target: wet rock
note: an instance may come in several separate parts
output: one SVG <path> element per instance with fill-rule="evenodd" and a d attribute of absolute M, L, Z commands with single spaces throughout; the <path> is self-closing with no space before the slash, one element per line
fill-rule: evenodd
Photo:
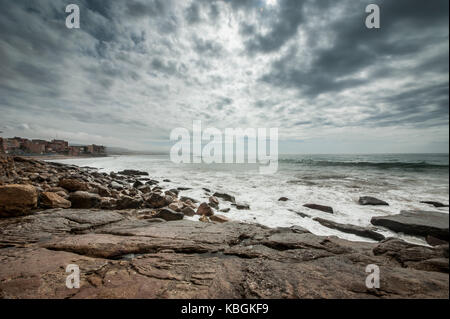
<path fill-rule="evenodd" d="M 354 225 L 342 224 L 328 220 L 320 218 L 314 218 L 313 220 L 318 222 L 322 225 L 329 228 L 338 230 L 342 232 L 347 233 L 354 234 L 358 236 L 372 239 L 378 241 L 382 241 L 386 237 L 381 234 L 366 228 Z"/>
<path fill-rule="evenodd" d="M 155 185 L 159 184 L 159 181 L 154 180 L 150 179 L 152 180 L 146 181 L 146 185 Z"/>
<path fill-rule="evenodd" d="M 180 220 L 184 218 L 184 214 L 181 212 L 177 212 L 167 208 L 164 208 L 154 215 L 154 218 L 158 218 L 163 219 L 167 221 L 171 221 Z"/>
<path fill-rule="evenodd" d="M 193 203 L 198 203 L 199 201 L 195 199 L 185 196 L 181 196 L 180 199 L 182 202 L 186 202 L 189 201 Z"/>
<path fill-rule="evenodd" d="M 284 202 L 290 200 L 286 197 L 281 197 L 277 200 L 279 201 L 283 201 Z"/>
<path fill-rule="evenodd" d="M 37 207 L 38 197 L 38 193 L 35 187 L 31 185 L 27 185 L 9 184 L 11 185 L 0 186 L 0 217 L 7 217 L 25 215 L 31 213 L 31 210 Z"/>
<path fill-rule="evenodd" d="M 189 207 L 185 207 L 180 211 L 186 216 L 191 216 L 191 217 L 195 215 L 195 210 L 193 208 Z"/>
<path fill-rule="evenodd" d="M 78 192 L 70 193 L 69 196 L 69 200 L 72 204 L 72 208 L 82 208 L 86 209 L 99 207 L 100 203 L 101 203 L 101 199 L 99 195 L 83 191 L 76 191 Z"/>
<path fill-rule="evenodd" d="M 246 203 L 238 202 L 232 204 L 231 205 L 236 207 L 238 210 L 248 210 L 250 209 L 250 205 Z"/>
<path fill-rule="evenodd" d="M 87 184 L 77 179 L 73 178 L 64 178 L 59 181 L 58 187 L 59 186 L 71 192 L 82 191 L 87 191 L 89 187 L 88 186 Z"/>
<path fill-rule="evenodd" d="M 147 176 L 149 175 L 148 172 L 138 171 L 139 170 L 126 169 L 128 170 L 119 171 L 118 174 L 128 176 Z"/>
<path fill-rule="evenodd" d="M 416 236 L 421 236 L 425 237 L 429 235 L 442 240 L 449 241 L 449 215 L 437 212 L 421 211 L 403 211 L 398 215 L 377 217 L 373 217 L 371 220 L 372 225 L 382 226 L 394 231 Z"/>
<path fill-rule="evenodd" d="M 202 203 L 198 208 L 196 213 L 197 215 L 201 215 L 208 216 L 208 217 L 214 215 L 214 213 L 211 207 L 206 203 Z"/>
<path fill-rule="evenodd" d="M 382 200 L 378 199 L 374 197 L 366 196 L 364 196 L 359 198 L 358 202 L 360 205 L 364 205 L 381 206 L 388 206 L 390 205 L 386 202 Z"/>
<path fill-rule="evenodd" d="M 217 197 L 229 202 L 233 203 L 237 202 L 235 200 L 235 197 L 231 195 L 224 193 L 216 192 L 212 195 L 215 197 Z"/>
<path fill-rule="evenodd" d="M 185 187 L 177 187 L 178 192 L 179 191 L 183 191 L 190 190 L 193 188 Z"/>
<path fill-rule="evenodd" d="M 449 205 L 446 205 L 442 203 L 434 201 L 421 201 L 420 203 L 431 205 L 437 208 L 449 207 Z"/>
<path fill-rule="evenodd" d="M 217 209 L 219 208 L 219 202 L 217 198 L 213 196 L 210 196 L 209 199 L 209 206 L 210 206 Z"/>
<path fill-rule="evenodd" d="M 40 203 L 42 207 L 47 208 L 70 208 L 71 206 L 71 202 L 60 196 L 56 193 L 50 192 L 43 192 L 40 197 Z"/>
<path fill-rule="evenodd" d="M 333 214 L 334 212 L 332 207 L 322 205 L 314 204 L 306 204 L 302 206 L 315 210 L 318 210 L 323 212 Z"/>
<path fill-rule="evenodd" d="M 144 183 L 138 180 L 134 182 L 133 185 L 134 188 L 138 188 L 144 185 Z"/>
<path fill-rule="evenodd" d="M 166 197 L 161 195 L 157 193 L 151 193 L 151 195 L 147 198 L 145 202 L 148 207 L 153 208 L 161 208 L 168 205 L 167 204 Z"/>
<path fill-rule="evenodd" d="M 216 214 L 217 215 L 213 215 L 209 217 L 211 221 L 221 223 L 229 222 L 229 219 L 226 217 L 225 216 Z"/>
<path fill-rule="evenodd" d="M 210 220 L 206 215 L 202 215 L 199 219 L 199 221 L 205 223 L 209 223 L 210 221 Z"/>
<path fill-rule="evenodd" d="M 220 209 L 220 212 L 226 213 L 230 212 L 231 209 L 229 208 L 223 208 L 225 209 Z"/>
<path fill-rule="evenodd" d="M 437 246 L 441 245 L 448 244 L 448 242 L 437 238 L 433 236 L 429 235 L 427 236 L 426 237 L 426 242 L 431 246 Z"/>
<path fill-rule="evenodd" d="M 151 192 L 151 187 L 149 185 L 145 185 L 140 187 L 137 189 L 143 193 L 143 194 L 147 194 Z"/>

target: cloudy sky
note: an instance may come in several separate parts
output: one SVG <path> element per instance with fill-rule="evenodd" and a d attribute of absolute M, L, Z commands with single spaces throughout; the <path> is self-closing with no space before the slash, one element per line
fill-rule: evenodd
<path fill-rule="evenodd" d="M 122 1 L 82 0 L 0 0 L 0 130 L 3 136 L 23 136 L 33 138 L 63 138 L 75 143 L 96 143 L 139 150 L 168 150 L 170 130 L 179 127 L 192 128 L 192 120 L 202 120 L 203 127 L 212 126 L 219 128 L 279 127 L 280 153 L 444 152 L 448 152 L 449 110 L 449 57 L 448 0 L 303 0 L 132 0 Z M 381 29 L 365 28 L 365 8 L 368 3 L 377 3 L 381 10 Z M 80 5 L 81 29 L 67 29 L 65 7 L 71 3 Z"/>

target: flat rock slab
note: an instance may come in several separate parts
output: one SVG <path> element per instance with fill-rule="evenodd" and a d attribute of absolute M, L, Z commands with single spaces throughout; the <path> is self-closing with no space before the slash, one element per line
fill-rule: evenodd
<path fill-rule="evenodd" d="M 410 244 L 398 239 L 382 241 L 378 244 L 349 241 L 335 237 L 317 236 L 300 227 L 270 228 L 254 224 L 230 222 L 223 224 L 179 220 L 169 222 L 137 219 L 137 211 L 72 210 L 50 210 L 30 216 L 14 218 L 0 223 L 0 243 L 11 244 L 0 249 L 0 298 L 202 298 L 206 299 L 217 298 L 449 298 L 448 244 L 432 248 Z M 380 267 L 382 275 L 379 289 L 368 289 L 365 284 L 367 275 L 366 266 L 373 263 Z M 71 263 L 80 267 L 80 289 L 69 289 L 65 286 L 67 275 L 65 269 Z M 14 238 L 23 245 L 12 244 Z"/>
<path fill-rule="evenodd" d="M 318 222 L 322 225 L 329 228 L 338 230 L 342 232 L 347 233 L 354 234 L 358 236 L 372 239 L 378 241 L 384 240 L 385 236 L 372 230 L 362 227 L 354 225 L 344 224 L 337 223 L 332 221 L 320 218 L 314 218 L 314 220 Z"/>
<path fill-rule="evenodd" d="M 449 242 L 449 215 L 442 213 L 430 211 L 403 211 L 398 215 L 377 217 L 373 217 L 371 221 L 372 225 L 382 226 L 394 231 L 417 236 L 431 236 Z"/>

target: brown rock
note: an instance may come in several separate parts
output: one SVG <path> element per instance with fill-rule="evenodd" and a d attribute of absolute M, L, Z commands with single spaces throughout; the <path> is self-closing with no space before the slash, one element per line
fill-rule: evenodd
<path fill-rule="evenodd" d="M 214 215 L 214 213 L 211 207 L 206 203 L 202 203 L 197 210 L 196 214 L 198 215 L 210 216 Z"/>
<path fill-rule="evenodd" d="M 99 195 L 83 191 L 76 191 L 78 192 L 71 193 L 69 196 L 69 200 L 72 204 L 73 209 L 74 208 L 83 208 L 85 209 L 98 207 L 101 203 L 101 199 Z"/>
<path fill-rule="evenodd" d="M 165 196 L 163 196 L 157 193 L 151 193 L 151 194 L 145 201 L 148 207 L 153 208 L 161 208 L 165 206 L 167 206 L 167 202 Z"/>
<path fill-rule="evenodd" d="M 210 220 L 216 222 L 222 223 L 229 222 L 229 219 L 226 217 L 222 215 L 212 215 L 211 217 L 210 215 Z"/>
<path fill-rule="evenodd" d="M 195 211 L 191 207 L 187 206 L 185 207 L 180 211 L 186 216 L 193 216 L 195 215 Z"/>
<path fill-rule="evenodd" d="M 70 192 L 83 191 L 87 191 L 88 189 L 88 185 L 85 183 L 74 178 L 65 178 L 60 180 L 58 186 L 59 186 L 69 191 Z"/>
<path fill-rule="evenodd" d="M 213 207 L 217 209 L 218 209 L 219 205 L 219 201 L 216 197 L 212 196 L 210 196 L 209 199 L 209 206 Z"/>
<path fill-rule="evenodd" d="M 71 207 L 71 202 L 58 195 L 57 193 L 49 192 L 43 192 L 41 195 L 40 200 L 41 206 L 45 208 L 67 208 Z"/>
<path fill-rule="evenodd" d="M 29 213 L 33 209 L 37 207 L 38 195 L 35 187 L 30 185 L 24 185 L 12 184 L 10 185 L 0 186 L 0 216 L 5 217 L 25 215 Z"/>

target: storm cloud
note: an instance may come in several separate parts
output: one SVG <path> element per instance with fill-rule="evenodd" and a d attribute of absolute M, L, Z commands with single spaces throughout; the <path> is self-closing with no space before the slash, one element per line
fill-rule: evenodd
<path fill-rule="evenodd" d="M 279 127 L 280 151 L 285 153 L 334 152 L 448 152 L 449 42 L 448 0 L 390 0 L 206 0 L 188 1 L 166 0 L 134 0 L 124 1 L 84 0 L 68 2 L 61 0 L 0 0 L 0 130 L 3 136 L 22 136 L 34 138 L 64 138 L 75 143 L 90 142 L 142 150 L 168 150 L 170 130 L 179 127 L 192 128 L 192 120 L 202 120 L 204 126 L 227 127 Z M 372 2 L 381 8 L 381 29 L 365 28 L 366 6 Z M 81 29 L 67 29 L 65 8 L 71 2 L 80 6 Z"/>

